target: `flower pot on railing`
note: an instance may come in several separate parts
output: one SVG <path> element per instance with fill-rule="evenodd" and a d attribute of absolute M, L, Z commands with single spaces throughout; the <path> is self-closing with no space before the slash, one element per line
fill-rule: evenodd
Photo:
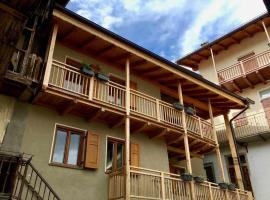
<path fill-rule="evenodd" d="M 105 73 L 101 72 L 100 72 L 96 73 L 97 80 L 98 78 L 100 81 L 107 82 L 109 81 L 109 75 L 108 77 Z"/>
<path fill-rule="evenodd" d="M 194 176 L 193 178 L 195 182 L 200 184 L 204 182 L 204 177 L 200 176 Z"/>
<path fill-rule="evenodd" d="M 225 189 L 223 190 L 228 189 L 228 184 L 224 182 L 222 182 L 218 184 L 220 188 L 221 189 Z"/>
<path fill-rule="evenodd" d="M 192 181 L 193 177 L 191 174 L 187 173 L 183 173 L 182 175 L 181 173 L 181 179 L 184 181 Z"/>
<path fill-rule="evenodd" d="M 190 107 L 186 107 L 185 110 L 185 112 L 189 115 L 195 115 L 195 110 L 194 109 Z"/>
<path fill-rule="evenodd" d="M 94 71 L 93 70 L 90 65 L 84 64 L 81 68 L 81 72 L 86 75 L 91 76 L 91 77 L 95 75 Z"/>
<path fill-rule="evenodd" d="M 236 190 L 236 185 L 232 183 L 228 183 L 230 184 L 227 184 L 229 190 L 234 191 Z"/>
<path fill-rule="evenodd" d="M 176 103 L 173 103 L 173 107 L 178 110 L 182 111 L 184 108 L 184 106 L 178 102 L 174 102 Z"/>

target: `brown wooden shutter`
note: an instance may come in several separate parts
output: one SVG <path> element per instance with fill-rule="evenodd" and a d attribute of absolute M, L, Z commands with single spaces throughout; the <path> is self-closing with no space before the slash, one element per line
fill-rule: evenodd
<path fill-rule="evenodd" d="M 86 150 L 85 166 L 84 164 L 85 168 L 97 169 L 99 164 L 99 147 L 100 139 L 99 135 L 90 132 L 89 131 L 87 135 Z"/>
<path fill-rule="evenodd" d="M 139 144 L 131 143 L 130 148 L 131 146 L 130 150 L 131 156 L 131 160 L 130 158 L 131 162 L 130 165 L 132 166 L 139 167 L 139 159 L 140 161 L 139 152 Z"/>

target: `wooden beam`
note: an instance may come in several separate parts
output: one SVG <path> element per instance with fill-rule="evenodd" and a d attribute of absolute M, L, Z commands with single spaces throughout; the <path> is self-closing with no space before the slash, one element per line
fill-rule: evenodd
<path fill-rule="evenodd" d="M 252 34 L 247 31 L 248 30 L 243 29 L 242 31 L 246 36 L 250 37 L 254 36 Z"/>
<path fill-rule="evenodd" d="M 169 145 L 177 143 L 183 140 L 184 138 L 184 134 L 182 135 L 178 138 L 171 141 L 167 143 Z"/>
<path fill-rule="evenodd" d="M 109 59 L 108 61 L 115 62 L 116 61 L 120 61 L 126 59 L 128 59 L 131 55 L 129 52 L 127 53 L 125 53 L 114 57 Z"/>
<path fill-rule="evenodd" d="M 192 141 L 189 145 L 191 149 L 194 145 L 195 145 L 201 141 L 195 139 L 196 140 Z"/>
<path fill-rule="evenodd" d="M 238 161 L 237 157 L 237 153 L 236 148 L 233 137 L 233 134 L 230 125 L 228 115 L 224 115 L 224 120 L 226 129 L 226 133 L 229 143 L 230 148 L 234 166 L 236 178 L 237 183 L 239 188 L 243 190 L 244 189 L 243 178 L 241 173 L 240 164 Z"/>
<path fill-rule="evenodd" d="M 170 152 L 181 154 L 185 155 L 185 150 L 178 148 L 170 146 L 167 146 L 167 150 Z M 193 157 L 195 157 L 203 159 L 204 156 L 196 153 L 190 152 L 190 155 Z"/>
<path fill-rule="evenodd" d="M 160 68 L 156 66 L 154 67 L 142 70 L 137 71 L 140 73 L 142 73 L 143 76 L 144 74 L 144 76 L 150 73 L 152 73 L 160 70 Z"/>
<path fill-rule="evenodd" d="M 258 78 L 259 78 L 262 83 L 266 84 L 267 83 L 263 76 L 262 75 L 259 71 L 256 71 L 256 74 Z"/>
<path fill-rule="evenodd" d="M 262 26 L 256 23 L 255 22 L 254 26 L 261 31 L 263 31 L 264 30 Z"/>
<path fill-rule="evenodd" d="M 215 44 L 220 47 L 224 50 L 227 50 L 228 48 L 222 44 L 220 43 Z"/>
<path fill-rule="evenodd" d="M 161 132 L 154 136 L 150 137 L 150 139 L 155 139 L 165 136 L 169 131 L 170 133 L 170 129 L 168 128 L 165 129 L 161 131 Z"/>
<path fill-rule="evenodd" d="M 104 114 L 106 110 L 104 109 L 106 108 L 101 107 L 103 108 L 99 109 L 95 112 L 94 112 L 92 116 L 87 119 L 88 122 L 91 122 L 95 120 L 103 114 Z"/>
<path fill-rule="evenodd" d="M 109 45 L 95 52 L 96 55 L 99 56 L 108 52 L 109 51 L 110 51 L 115 48 L 116 48 L 116 46 L 111 44 L 112 45 Z"/>
<path fill-rule="evenodd" d="M 236 91 L 241 92 L 242 92 L 242 88 L 241 90 L 240 87 L 234 82 L 236 81 L 231 81 L 232 86 L 234 87 Z"/>
<path fill-rule="evenodd" d="M 85 49 L 93 42 L 94 42 L 97 37 L 95 36 L 91 36 L 93 37 L 88 38 L 87 42 L 86 40 L 85 43 L 80 46 L 79 48 Z"/>
<path fill-rule="evenodd" d="M 249 87 L 254 88 L 254 86 L 246 76 L 243 76 L 244 80 L 247 84 Z"/>
<path fill-rule="evenodd" d="M 59 112 L 60 115 L 64 115 L 70 112 L 77 106 L 78 101 L 79 100 L 75 99 L 74 100 L 66 104 L 64 108 Z"/>
<path fill-rule="evenodd" d="M 75 27 L 73 27 L 71 28 L 60 36 L 59 40 L 62 41 L 68 40 L 67 39 L 71 34 L 75 32 L 76 28 L 75 30 Z"/>
<path fill-rule="evenodd" d="M 111 126 L 109 127 L 112 128 L 117 128 L 124 124 L 125 122 L 125 117 L 122 118 L 117 122 Z"/>
<path fill-rule="evenodd" d="M 132 134 L 135 134 L 141 132 L 146 129 L 147 129 L 147 127 L 151 126 L 151 123 L 149 122 L 144 123 L 141 127 L 140 127 L 137 129 L 132 131 Z"/>
<path fill-rule="evenodd" d="M 233 41 L 235 42 L 233 43 L 240 43 L 240 40 L 239 40 L 233 36 L 228 37 Z"/>

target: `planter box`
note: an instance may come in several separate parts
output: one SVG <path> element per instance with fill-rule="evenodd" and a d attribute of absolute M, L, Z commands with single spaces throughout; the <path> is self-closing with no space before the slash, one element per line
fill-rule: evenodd
<path fill-rule="evenodd" d="M 224 189 L 228 189 L 228 184 L 223 182 L 218 184 L 220 188 L 226 190 Z"/>
<path fill-rule="evenodd" d="M 85 66 L 81 67 L 81 72 L 86 75 L 91 76 L 91 77 L 95 75 L 94 71 L 89 67 L 88 66 Z"/>
<path fill-rule="evenodd" d="M 204 182 L 204 178 L 199 176 L 196 176 L 194 177 L 193 178 L 196 183 L 203 183 Z"/>
<path fill-rule="evenodd" d="M 183 174 L 181 174 L 181 179 L 184 181 L 192 181 L 193 177 L 191 174 L 185 173 Z"/>
<path fill-rule="evenodd" d="M 190 115 L 194 115 L 195 113 L 194 109 L 190 107 L 186 107 L 188 108 L 185 108 L 185 112 Z"/>
<path fill-rule="evenodd" d="M 178 110 L 181 110 L 181 112 L 184 108 L 184 106 L 177 102 L 175 103 L 173 103 L 173 107 Z"/>
<path fill-rule="evenodd" d="M 99 80 L 106 82 L 110 81 L 109 80 L 109 77 L 106 75 L 102 73 L 97 73 L 96 76 Z"/>
<path fill-rule="evenodd" d="M 231 183 L 227 185 L 229 190 L 235 191 L 236 189 L 236 188 L 235 184 Z"/>

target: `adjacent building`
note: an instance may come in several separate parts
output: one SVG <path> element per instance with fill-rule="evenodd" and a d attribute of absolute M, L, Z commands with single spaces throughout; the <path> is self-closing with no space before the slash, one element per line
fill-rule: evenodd
<path fill-rule="evenodd" d="M 198 178 L 193 180 L 191 176 L 206 176 L 203 163 L 203 156 L 213 152 L 219 165 L 219 172 L 215 174 L 221 182 L 227 182 L 213 118 L 223 115 L 229 124 L 227 113 L 232 109 L 243 109 L 249 105 L 250 101 L 207 80 L 201 76 L 175 64 L 87 20 L 63 7 L 67 2 L 62 1 L 50 2 L 34 1 L 15 1 L 0 3 L 0 13 L 5 19 L 0 34 L 1 42 L 0 123 L 0 199 L 52 199 L 79 200 L 94 199 L 98 200 L 111 199 L 170 199 L 227 200 L 231 199 L 248 200 L 254 199 L 249 191 L 244 190 L 240 183 L 239 189 L 223 189 L 216 183 Z M 231 129 L 227 126 L 228 135 L 232 136 Z M 200 95 L 197 90 L 205 92 Z M 242 183 L 241 177 L 237 180 Z"/>
<path fill-rule="evenodd" d="M 270 18 L 268 14 L 264 14 L 243 25 L 212 42 L 204 44 L 201 48 L 178 60 L 178 64 L 188 66 L 197 71 L 205 78 L 218 84 L 223 88 L 254 100 L 255 104 L 250 106 L 250 108 L 237 117 L 232 123 L 235 135 L 237 139 L 239 156 L 244 180 L 245 189 L 253 191 L 256 199 L 265 200 L 270 199 L 270 193 L 268 189 L 267 184 L 270 174 L 268 168 L 270 162 L 269 155 L 270 146 L 269 139 L 269 130 L 270 117 L 269 113 L 270 91 L 270 86 L 269 82 L 270 76 L 270 52 L 269 48 L 270 44 L 269 32 Z M 225 167 L 225 173 L 227 178 L 232 182 L 236 182 L 235 170 L 233 168 L 233 164 L 236 159 L 231 153 L 226 135 L 224 122 L 222 118 L 216 118 L 216 128 L 218 135 L 219 141 L 222 146 L 221 150 L 223 163 Z M 214 176 L 220 172 L 213 154 L 208 154 L 203 161 L 209 177 L 215 181 L 219 181 L 219 178 Z M 230 111 L 230 117 L 233 118 L 240 111 Z"/>

